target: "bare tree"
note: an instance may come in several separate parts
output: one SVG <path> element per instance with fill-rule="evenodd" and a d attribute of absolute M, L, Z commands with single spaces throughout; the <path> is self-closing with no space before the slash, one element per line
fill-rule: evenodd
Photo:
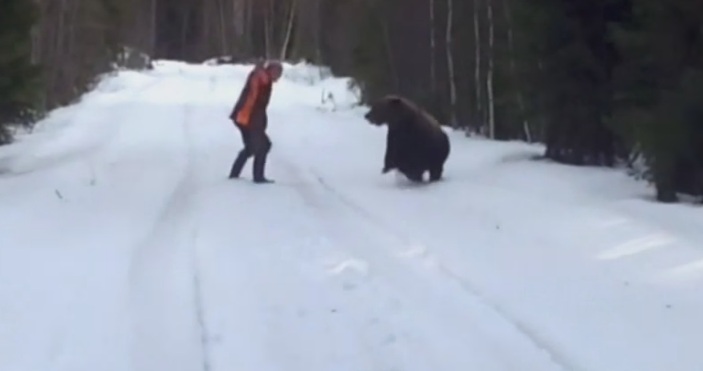
<path fill-rule="evenodd" d="M 453 17 L 453 0 L 447 0 L 447 22 L 445 38 L 447 58 L 447 66 L 448 72 L 450 100 L 449 105 L 449 118 L 451 126 L 456 127 L 458 123 L 456 110 L 457 104 L 456 82 L 455 78 L 452 33 Z"/>
<path fill-rule="evenodd" d="M 520 114 L 523 118 L 522 122 L 525 140 L 532 143 L 532 135 L 528 119 L 526 117 L 526 108 L 521 83 L 517 71 L 514 41 L 514 27 L 512 17 L 512 13 L 510 4 L 510 0 L 503 0 L 503 5 L 505 20 L 506 18 L 508 43 L 511 73 L 514 81 L 514 86 L 513 88 L 515 92 Z"/>
<path fill-rule="evenodd" d="M 430 24 L 429 28 L 430 57 L 430 85 L 432 94 L 435 94 L 437 90 L 436 59 L 436 46 L 435 23 L 435 0 L 429 0 L 429 14 Z"/>
<path fill-rule="evenodd" d="M 489 138 L 495 138 L 495 116 L 494 95 L 493 91 L 494 87 L 493 81 L 494 67 L 494 31 L 493 8 L 492 0 L 487 0 L 487 17 L 489 28 L 489 41 L 488 60 L 489 66 L 488 66 L 486 83 L 487 87 L 488 100 L 489 122 Z"/>
<path fill-rule="evenodd" d="M 285 35 L 283 40 L 280 54 L 279 58 L 283 60 L 287 58 L 288 54 L 289 47 L 292 40 L 291 37 L 296 17 L 296 10 L 297 0 L 291 0 L 288 15 L 287 27 L 285 29 Z"/>
<path fill-rule="evenodd" d="M 481 55 L 482 51 L 481 46 L 480 19 L 480 0 L 474 0 L 474 37 L 475 42 L 474 46 L 475 62 L 475 70 L 474 77 L 476 101 L 475 100 L 476 108 L 476 119 L 480 121 L 475 124 L 482 126 L 483 124 L 482 116 L 483 108 L 482 104 L 481 73 Z"/>

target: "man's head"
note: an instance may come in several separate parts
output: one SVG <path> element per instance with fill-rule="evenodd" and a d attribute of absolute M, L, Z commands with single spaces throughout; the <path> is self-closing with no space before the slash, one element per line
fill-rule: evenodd
<path fill-rule="evenodd" d="M 283 67 L 281 63 L 277 61 L 268 61 L 265 66 L 265 69 L 271 78 L 273 82 L 276 82 L 281 76 L 283 71 Z"/>

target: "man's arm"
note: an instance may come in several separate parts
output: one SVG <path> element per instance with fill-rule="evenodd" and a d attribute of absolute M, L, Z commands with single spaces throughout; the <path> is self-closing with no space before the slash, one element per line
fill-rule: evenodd
<path fill-rule="evenodd" d="M 236 114 L 235 121 L 242 125 L 247 125 L 249 124 L 254 110 L 257 106 L 260 94 L 261 86 L 261 76 L 257 74 L 251 77 L 253 78 L 249 82 L 249 88 L 243 104 L 238 113 Z"/>

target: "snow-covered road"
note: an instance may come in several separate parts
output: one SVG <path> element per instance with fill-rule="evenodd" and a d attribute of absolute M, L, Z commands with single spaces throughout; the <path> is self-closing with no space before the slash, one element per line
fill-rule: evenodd
<path fill-rule="evenodd" d="M 391 175 L 380 175 L 386 132 L 365 123 L 359 108 L 344 108 L 351 99 L 343 79 L 314 79 L 316 69 L 292 65 L 275 88 L 270 109 L 270 135 L 274 144 L 266 174 L 277 182 L 268 186 L 252 184 L 250 162 L 239 180 L 227 180 L 228 169 L 241 146 L 239 134 L 226 117 L 249 69 L 245 66 L 211 66 L 161 62 L 153 72 L 125 72 L 106 80 L 76 105 L 56 111 L 36 131 L 0 152 L 0 370 L 17 371 L 217 371 L 221 370 L 294 371 L 466 371 L 703 371 L 703 286 L 703 214 L 693 206 L 653 204 L 643 198 L 652 191 L 617 171 L 566 167 L 529 160 L 543 149 L 520 143 L 495 143 L 451 133 L 453 146 L 444 183 L 413 187 Z M 324 90 L 334 92 L 339 109 L 333 113 L 319 103 Z"/>

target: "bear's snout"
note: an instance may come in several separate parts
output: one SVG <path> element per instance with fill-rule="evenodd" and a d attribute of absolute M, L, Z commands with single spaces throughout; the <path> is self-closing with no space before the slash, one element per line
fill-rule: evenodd
<path fill-rule="evenodd" d="M 375 125 L 379 125 L 381 124 L 381 120 L 379 120 L 378 114 L 371 110 L 364 115 L 364 118 L 370 123 Z"/>

